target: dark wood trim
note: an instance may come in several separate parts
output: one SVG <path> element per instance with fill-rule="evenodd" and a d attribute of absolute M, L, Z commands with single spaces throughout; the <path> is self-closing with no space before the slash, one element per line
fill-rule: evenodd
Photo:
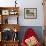
<path fill-rule="evenodd" d="M 1 10 L 6 10 L 9 9 L 7 10 L 12 9 L 19 9 L 19 7 L 0 7 Z"/>
<path fill-rule="evenodd" d="M 21 27 L 17 24 L 0 24 L 1 29 L 0 27 L 0 29 L 2 33 L 3 29 L 8 28 L 12 29 L 14 32 L 14 29 L 17 29 L 18 32 L 20 28 Z"/>

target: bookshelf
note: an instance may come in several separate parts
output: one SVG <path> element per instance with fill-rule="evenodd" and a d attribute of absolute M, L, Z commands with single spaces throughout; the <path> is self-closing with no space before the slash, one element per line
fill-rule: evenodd
<path fill-rule="evenodd" d="M 10 32 L 14 32 L 14 34 L 16 34 L 17 37 L 17 34 L 16 33 L 19 31 L 20 26 L 19 26 L 18 19 L 19 18 L 19 7 L 0 7 L 0 31 L 1 33 L 0 34 L 1 36 L 0 36 L 1 38 L 0 38 L 0 42 L 1 43 L 0 46 L 18 46 L 18 42 L 20 41 L 18 39 L 16 40 L 16 39 L 14 40 L 15 35 L 14 37 L 11 35 L 12 37 L 11 38 L 14 38 L 7 41 L 7 40 L 4 40 L 2 36 L 3 34 L 5 36 L 4 33 L 5 31 L 4 31 L 4 28 L 6 31 L 8 31 L 8 29 L 10 29 Z M 12 18 L 9 20 L 9 17 L 14 17 L 14 18 Z M 15 22 L 13 23 L 13 21 Z M 15 18 L 17 18 L 15 19 Z M 11 22 L 12 21 L 12 22 Z M 7 29 L 7 30 L 6 29 Z M 11 31 L 12 30 L 12 31 Z M 6 32 L 7 33 L 7 32 Z M 7 34 L 8 35 L 8 34 Z"/>

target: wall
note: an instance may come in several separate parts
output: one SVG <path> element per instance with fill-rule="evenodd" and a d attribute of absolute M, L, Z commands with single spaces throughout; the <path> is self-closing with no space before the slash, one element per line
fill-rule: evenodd
<path fill-rule="evenodd" d="M 46 30 L 46 0 L 43 1 L 44 5 L 43 4 L 44 7 L 44 25 Z"/>
<path fill-rule="evenodd" d="M 19 16 L 20 14 L 19 19 L 19 24 L 22 26 L 43 26 L 44 22 L 43 24 L 43 19 L 44 15 L 43 17 L 43 11 L 42 0 L 20 0 L 22 1 L 18 0 L 17 1 L 18 4 L 16 5 L 20 7 Z M 24 8 L 37 8 L 37 19 L 24 19 Z M 0 6 L 4 7 L 5 5 L 5 7 L 9 6 L 7 7 L 11 6 L 15 6 L 15 5 L 14 1 L 16 0 L 8 0 L 10 1 L 6 0 L 0 0 Z M 13 17 L 8 17 L 11 18 Z M 10 20 L 10 19 L 9 18 L 9 20 Z M 13 22 L 14 22 L 14 21 L 13 20 Z"/>
<path fill-rule="evenodd" d="M 24 25 L 29 26 L 42 26 L 43 24 L 43 11 L 42 0 L 23 0 L 25 1 L 22 0 L 18 2 L 20 2 L 20 4 L 19 4 L 21 8 L 20 7 L 21 12 L 20 10 L 20 16 L 21 20 L 19 19 L 22 26 L 26 26 Z M 37 8 L 37 19 L 24 19 L 24 8 Z"/>

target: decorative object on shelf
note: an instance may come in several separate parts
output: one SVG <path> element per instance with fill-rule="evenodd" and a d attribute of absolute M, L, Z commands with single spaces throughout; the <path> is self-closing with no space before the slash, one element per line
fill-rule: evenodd
<path fill-rule="evenodd" d="M 9 10 L 2 10 L 2 15 L 9 15 Z"/>
<path fill-rule="evenodd" d="M 24 8 L 24 18 L 27 19 L 36 19 L 37 17 L 37 8 Z"/>
<path fill-rule="evenodd" d="M 18 32 L 14 32 L 13 40 L 16 41 L 14 40 L 18 40 Z"/>
<path fill-rule="evenodd" d="M 8 14 L 13 15 L 17 15 L 18 12 L 14 10 L 10 10 L 10 13 Z"/>
<path fill-rule="evenodd" d="M 8 19 L 9 18 L 5 19 L 5 24 L 8 24 Z"/>
<path fill-rule="evenodd" d="M 3 19 L 2 17 L 2 24 L 8 24 L 8 16 L 6 15 L 2 15 Z"/>
<path fill-rule="evenodd" d="M 11 40 L 12 40 L 12 30 L 9 28 L 5 28 L 2 33 L 2 40 L 6 41 Z"/>
<path fill-rule="evenodd" d="M 17 3 L 16 1 L 18 0 L 15 0 L 15 8 Z"/>
<path fill-rule="evenodd" d="M 16 32 L 14 34 L 14 41 L 17 40 L 18 40 L 18 32 L 16 28 L 14 26 L 14 30 L 12 31 Z"/>

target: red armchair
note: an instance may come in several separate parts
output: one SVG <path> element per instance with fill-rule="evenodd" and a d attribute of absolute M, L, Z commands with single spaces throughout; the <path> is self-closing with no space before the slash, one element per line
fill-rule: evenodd
<path fill-rule="evenodd" d="M 32 28 L 30 28 L 26 30 L 24 37 L 22 38 L 21 46 L 41 46 L 41 44 L 39 43 L 39 41 L 37 40 L 37 36 L 36 34 Z M 34 41 L 32 41 L 33 42 L 35 41 L 36 44 L 33 45 L 27 45 L 28 43 L 31 44 L 31 42 L 28 42 L 28 41 L 31 41 L 32 39 L 35 39 Z M 36 39 L 35 38 L 36 38 Z M 30 40 L 29 40 L 30 39 Z M 32 43 L 33 44 L 33 43 Z"/>

